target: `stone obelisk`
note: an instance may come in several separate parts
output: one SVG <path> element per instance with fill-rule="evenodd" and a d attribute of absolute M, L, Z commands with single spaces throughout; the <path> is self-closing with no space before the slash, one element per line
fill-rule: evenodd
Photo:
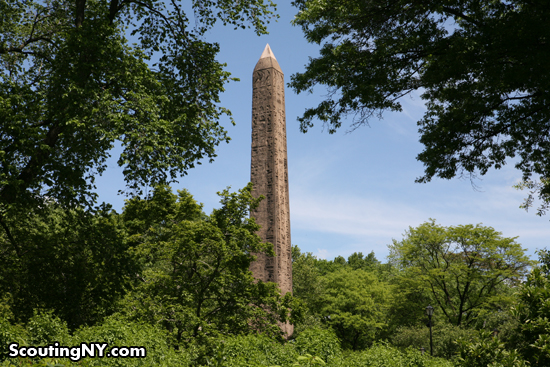
<path fill-rule="evenodd" d="M 263 241 L 272 243 L 276 256 L 268 256 L 264 254 L 256 254 L 257 260 L 250 266 L 255 277 L 265 282 L 276 282 L 283 293 L 292 292 L 292 273 L 288 178 L 284 84 L 284 75 L 270 47 L 267 44 L 253 71 L 252 132 L 251 181 L 254 186 L 254 194 L 257 198 L 260 194 L 266 197 L 252 215 L 261 226 L 259 234 Z M 281 326 L 288 336 L 292 334 L 293 325 L 287 324 Z"/>

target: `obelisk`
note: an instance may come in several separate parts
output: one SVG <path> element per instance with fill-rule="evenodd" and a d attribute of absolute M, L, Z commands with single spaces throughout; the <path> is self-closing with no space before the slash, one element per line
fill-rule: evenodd
<path fill-rule="evenodd" d="M 273 244 L 276 257 L 268 256 L 264 254 L 256 254 L 257 260 L 250 266 L 255 277 L 265 282 L 276 282 L 283 293 L 292 292 L 292 274 L 288 176 L 284 84 L 284 75 L 273 53 L 267 44 L 253 71 L 252 131 L 251 180 L 254 186 L 254 193 L 255 197 L 265 196 L 256 210 L 251 214 L 262 227 L 258 233 L 262 240 Z M 292 324 L 280 325 L 289 337 L 293 330 Z"/>

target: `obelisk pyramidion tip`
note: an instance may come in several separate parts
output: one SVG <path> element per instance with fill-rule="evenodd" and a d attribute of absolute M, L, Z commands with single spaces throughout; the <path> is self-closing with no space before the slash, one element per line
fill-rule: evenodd
<path fill-rule="evenodd" d="M 276 59 L 269 45 L 270 44 L 266 44 L 266 46 L 260 58 L 260 59 L 265 58 L 272 58 L 276 60 Z"/>
<path fill-rule="evenodd" d="M 260 70 L 263 69 L 273 68 L 281 73 L 282 73 L 282 71 L 279 65 L 277 60 L 274 55 L 268 43 L 266 46 L 263 52 L 254 69 L 254 71 Z"/>

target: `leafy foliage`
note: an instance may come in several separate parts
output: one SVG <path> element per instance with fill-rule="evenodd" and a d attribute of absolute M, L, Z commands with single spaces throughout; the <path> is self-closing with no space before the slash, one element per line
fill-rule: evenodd
<path fill-rule="evenodd" d="M 342 357 L 342 353 L 340 341 L 335 333 L 332 329 L 316 328 L 308 329 L 298 335 L 294 342 L 294 347 L 298 354 L 314 356 L 325 362 L 329 363 Z"/>
<path fill-rule="evenodd" d="M 522 347 L 522 352 L 527 360 L 534 366 L 544 366 L 550 363 L 550 272 L 548 251 L 544 250 L 539 253 L 542 265 L 533 269 L 527 280 L 520 289 L 519 294 L 519 302 L 513 310 L 520 323 Z"/>
<path fill-rule="evenodd" d="M 11 237 L 9 223 L 21 213 L 38 207 L 46 197 L 62 205 L 92 206 L 95 200 L 94 177 L 104 171 L 111 150 L 117 143 L 123 147 L 118 160 L 131 194 L 140 194 L 142 187 L 168 183 L 204 159 L 211 160 L 216 156 L 215 147 L 230 138 L 218 122 L 223 114 L 231 116 L 228 110 L 219 106 L 219 95 L 231 79 L 223 64 L 215 60 L 220 46 L 204 41 L 204 34 L 218 21 L 238 27 L 252 26 L 258 34 L 266 33 L 265 25 L 271 17 L 274 4 L 269 0 L 222 1 L 194 0 L 191 4 L 195 21 L 193 26 L 179 1 L 142 0 L 75 0 L 2 1 L 0 16 L 0 193 L 0 222 L 7 236 Z M 136 38 L 138 43 L 129 45 L 126 34 Z"/>
<path fill-rule="evenodd" d="M 248 366 L 259 367 L 280 365 L 281 366 L 291 366 L 299 356 L 290 344 L 283 345 L 278 342 L 263 335 L 250 335 L 246 336 L 226 337 L 219 341 L 219 347 L 215 356 L 210 360 L 210 364 L 217 367 L 233 367 Z"/>
<path fill-rule="evenodd" d="M 85 324 L 93 324 L 115 311 L 116 301 L 120 299 L 131 285 L 136 269 L 136 263 L 128 251 L 129 245 L 126 239 L 126 233 L 118 215 L 105 206 L 97 208 L 95 213 L 81 209 L 66 209 L 52 202 L 45 202 L 42 207 L 24 214 L 9 218 L 8 224 L 12 229 L 11 234 L 12 240 L 8 239 L 4 232 L 0 237 L 0 247 L 4 249 L 0 259 L 0 287 L 5 295 L 9 295 L 6 301 L 15 320 L 24 322 L 32 316 L 36 310 L 52 310 L 73 329 Z"/>
<path fill-rule="evenodd" d="M 519 157 L 516 166 L 527 180 L 533 173 L 550 178 L 548 126 L 550 110 L 546 102 L 550 83 L 547 40 L 550 36 L 546 21 L 550 10 L 544 0 L 515 0 L 510 1 L 478 0 L 423 1 L 403 0 L 388 2 L 384 0 L 295 0 L 293 4 L 299 9 L 293 24 L 301 27 L 309 42 L 323 44 L 318 58 L 311 58 L 304 72 L 293 75 L 290 85 L 298 92 L 310 91 L 318 84 L 328 87 L 328 97 L 316 107 L 308 108 L 299 120 L 303 132 L 313 126 L 313 120 L 318 119 L 326 125 L 331 133 L 340 128 L 344 117 L 349 114 L 354 115 L 353 129 L 368 122 L 371 117 L 381 115 L 383 111 L 402 111 L 400 99 L 414 91 L 420 91 L 428 110 L 418 123 L 424 150 L 417 158 L 425 164 L 425 173 L 417 181 L 426 183 L 434 177 L 449 178 L 465 174 L 473 176 L 478 172 L 483 175 L 491 168 L 501 168 L 509 158 Z M 549 192 L 550 186 L 544 185 L 544 192 Z"/>
<path fill-rule="evenodd" d="M 459 353 L 458 360 L 461 366 L 468 367 L 524 367 L 528 365 L 515 350 L 509 351 L 504 348 L 504 344 L 500 342 L 497 338 L 493 337 L 487 332 L 480 332 L 479 336 L 472 339 L 462 339 L 458 341 L 459 349 Z"/>
<path fill-rule="evenodd" d="M 477 331 L 474 329 L 458 327 L 447 323 L 442 322 L 433 324 L 433 350 L 434 356 L 444 358 L 448 360 L 452 360 L 458 352 L 457 340 L 461 339 L 468 340 L 477 335 Z M 424 347 L 425 353 L 430 353 L 430 349 L 429 328 L 424 324 L 419 326 L 399 328 L 392 336 L 391 341 L 394 346 L 404 349 L 411 347 L 417 350 Z"/>
<path fill-rule="evenodd" d="M 366 350 L 350 353 L 343 358 L 340 363 L 334 365 L 340 367 L 428 367 L 451 367 L 455 365 L 450 361 L 438 358 L 432 358 L 425 354 L 423 356 L 420 351 L 409 348 L 402 352 L 396 348 L 385 344 L 376 344 Z"/>
<path fill-rule="evenodd" d="M 386 315 L 388 302 L 391 296 L 391 290 L 389 286 L 379 281 L 375 275 L 366 271 L 344 268 L 324 276 L 324 290 L 318 301 L 318 309 L 324 323 L 331 326 L 335 331 L 345 348 L 350 348 L 354 350 L 365 347 L 372 343 L 379 330 L 386 326 Z"/>
<path fill-rule="evenodd" d="M 524 253 L 524 251 L 514 238 L 505 238 L 491 227 L 467 225 L 445 227 L 438 225 L 433 220 L 423 224 L 416 228 L 410 228 L 402 242 L 394 241 L 390 248 L 390 256 L 394 264 L 402 269 L 403 280 L 423 287 L 428 290 L 447 321 L 457 326 L 471 324 L 484 308 L 501 309 L 510 304 L 510 299 L 499 289 L 510 284 L 517 284 L 526 273 L 529 266 L 533 264 Z"/>
<path fill-rule="evenodd" d="M 51 312 L 37 313 L 27 322 L 26 328 L 28 335 L 27 342 L 31 345 L 48 345 L 58 341 L 61 344 L 69 341 L 69 331 L 66 323 L 56 316 Z"/>
<path fill-rule="evenodd" d="M 118 367 L 156 366 L 167 367 L 185 367 L 190 365 L 190 355 L 185 352 L 177 352 L 169 346 L 164 331 L 153 326 L 112 317 L 105 319 L 102 324 L 91 327 L 84 327 L 69 335 L 66 324 L 49 314 L 37 314 L 30 319 L 25 328 L 19 328 L 18 332 L 10 342 L 16 340 L 22 346 L 48 345 L 54 341 L 60 342 L 61 346 L 77 346 L 81 343 L 99 342 L 108 344 L 108 349 L 115 346 L 145 346 L 147 354 L 146 358 L 84 358 L 77 362 L 72 361 L 67 358 L 8 358 L 3 361 L 2 366 L 57 366 L 61 367 L 77 366 L 90 367 L 95 366 Z"/>
<path fill-rule="evenodd" d="M 136 255 L 144 261 L 140 284 L 124 299 L 124 309 L 129 318 L 146 321 L 151 324 L 161 325 L 170 333 L 175 345 L 199 344 L 207 348 L 214 348 L 215 338 L 230 334 L 234 335 L 259 330 L 273 336 L 280 336 L 281 331 L 276 322 L 288 321 L 291 304 L 297 313 L 299 306 L 293 304 L 290 294 L 282 298 L 275 283 L 255 282 L 249 267 L 254 258 L 253 253 L 264 252 L 273 253 L 272 246 L 262 242 L 256 232 L 259 227 L 252 218 L 248 218 L 251 209 L 255 208 L 261 199 L 256 199 L 251 195 L 252 188 L 251 184 L 236 193 L 229 193 L 228 189 L 220 193 L 222 207 L 208 216 L 204 216 L 199 206 L 188 193 L 182 190 L 177 197 L 165 187 L 158 187 L 151 197 L 145 200 L 134 199 L 128 202 L 123 214 L 133 234 L 132 239 L 137 242 Z"/>
<path fill-rule="evenodd" d="M 520 208 L 524 209 L 527 211 L 534 205 L 535 197 L 538 197 L 541 203 L 537 210 L 536 214 L 539 216 L 544 216 L 550 207 L 550 194 L 543 191 L 544 187 L 550 183 L 550 180 L 542 178 L 540 181 L 524 180 L 517 184 L 513 186 L 515 189 L 522 190 L 526 189 L 529 190 L 528 196 L 520 206 Z"/>

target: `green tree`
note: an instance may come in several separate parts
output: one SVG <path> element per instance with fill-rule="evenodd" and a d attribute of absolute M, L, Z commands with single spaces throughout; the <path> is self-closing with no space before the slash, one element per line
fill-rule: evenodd
<path fill-rule="evenodd" d="M 294 0 L 299 11 L 293 23 L 302 28 L 308 41 L 322 45 L 319 57 L 310 59 L 305 72 L 292 75 L 290 84 L 297 93 L 311 90 L 320 83 L 328 88 L 328 97 L 316 107 L 307 109 L 299 120 L 305 133 L 316 118 L 323 122 L 331 133 L 341 127 L 343 116 L 351 114 L 355 117 L 352 128 L 368 123 L 370 118 L 381 115 L 383 111 L 401 111 L 400 98 L 418 90 L 426 102 L 427 112 L 418 123 L 424 150 L 416 158 L 425 164 L 425 173 L 417 182 L 428 182 L 434 177 L 451 178 L 457 175 L 485 174 L 489 169 L 502 167 L 509 157 L 518 157 L 516 166 L 527 180 L 533 173 L 550 178 L 550 140 L 547 133 L 550 110 L 548 102 L 550 79 L 550 66 L 546 61 L 550 55 L 547 45 L 550 34 L 546 20 L 550 15 L 550 9 L 546 0 L 463 0 L 436 1 L 400 0 L 389 2 L 382 0 Z M 550 185 L 545 183 L 543 190 L 550 193 Z"/>
<path fill-rule="evenodd" d="M 387 324 L 387 309 L 391 300 L 391 287 L 387 284 L 379 281 L 375 274 L 360 269 L 342 268 L 323 277 L 324 286 L 323 291 L 318 300 L 318 312 L 324 323 L 332 327 L 341 341 L 344 348 L 356 350 L 363 348 L 371 344 L 379 333 Z"/>
<path fill-rule="evenodd" d="M 322 290 L 321 272 L 317 266 L 319 259 L 311 253 L 302 253 L 298 247 L 294 245 L 292 248 L 292 259 L 293 265 L 292 269 L 293 289 L 293 296 L 301 299 L 308 305 L 313 305 L 318 298 Z"/>
<path fill-rule="evenodd" d="M 534 366 L 547 366 L 550 362 L 550 266 L 550 257 L 547 250 L 543 250 L 539 252 L 540 266 L 533 269 L 527 280 L 520 288 L 518 296 L 518 303 L 512 310 L 514 314 L 520 322 L 520 336 L 515 341 L 520 348 L 526 359 Z"/>
<path fill-rule="evenodd" d="M 526 367 L 530 365 L 521 358 L 520 354 L 515 350 L 510 351 L 506 350 L 504 344 L 499 341 L 497 337 L 492 337 L 490 333 L 482 331 L 479 335 L 472 338 L 471 336 L 467 339 L 460 339 L 458 342 L 458 359 L 460 366 L 469 367 Z"/>
<path fill-rule="evenodd" d="M 135 232 L 131 239 L 136 242 L 136 255 L 144 262 L 140 285 L 127 295 L 124 302 L 124 313 L 133 319 L 144 320 L 151 324 L 161 325 L 169 332 L 174 343 L 180 345 L 195 343 L 205 348 L 213 348 L 216 336 L 260 331 L 272 336 L 280 336 L 281 331 L 276 322 L 288 321 L 291 304 L 294 311 L 299 311 L 298 305 L 294 305 L 289 294 L 283 298 L 275 283 L 256 282 L 249 268 L 254 258 L 253 253 L 264 252 L 273 254 L 272 244 L 263 243 L 256 233 L 259 227 L 248 214 L 260 202 L 251 195 L 252 185 L 250 184 L 237 193 L 221 192 L 221 207 L 208 216 L 201 215 L 201 207 L 188 192 L 180 191 L 177 197 L 165 187 L 159 187 L 149 199 L 144 200 L 134 199 L 128 202 L 124 210 L 125 219 L 129 225 L 143 230 Z M 161 216 L 155 215 L 159 209 L 165 213 Z"/>
<path fill-rule="evenodd" d="M 138 195 L 144 186 L 170 182 L 204 159 L 212 160 L 215 156 L 215 146 L 230 139 L 219 123 L 220 116 L 231 113 L 218 105 L 220 95 L 231 76 L 217 60 L 218 44 L 205 41 L 204 35 L 217 21 L 237 27 L 253 27 L 257 34 L 266 33 L 265 23 L 271 16 L 274 5 L 270 0 L 218 1 L 193 0 L 191 4 L 194 21 L 186 14 L 181 1 L 141 0 L 29 0 L 7 0 L 0 3 L 0 225 L 9 234 L 7 223 L 14 210 L 21 213 L 23 205 L 39 206 L 41 198 L 47 197 L 63 204 L 89 204 L 94 202 L 94 177 L 105 170 L 107 159 L 116 142 L 121 144 L 122 152 L 118 160 L 130 191 Z M 134 37 L 137 43 L 129 44 L 126 35 Z"/>
<path fill-rule="evenodd" d="M 52 201 L 35 210 L 10 218 L 7 223 L 12 229 L 13 242 L 4 233 L 0 234 L 0 246 L 3 250 L 0 256 L 0 289 L 11 312 L 14 322 L 26 322 L 36 311 L 52 310 L 68 324 L 72 330 L 82 325 L 93 325 L 115 311 L 117 302 L 132 285 L 138 267 L 128 250 L 130 245 L 121 218 L 107 206 L 101 206 L 92 211 L 65 208 Z M 10 246 L 17 242 L 17 247 Z"/>
<path fill-rule="evenodd" d="M 357 251 L 348 257 L 347 264 L 354 269 L 360 269 L 371 270 L 375 268 L 376 266 L 380 265 L 380 261 L 377 260 L 373 251 L 372 251 L 365 257 L 362 252 L 357 253 Z"/>
<path fill-rule="evenodd" d="M 436 306 L 450 323 L 458 326 L 472 324 L 483 309 L 504 309 L 511 303 L 509 292 L 501 292 L 502 288 L 518 284 L 528 270 L 529 266 L 535 264 L 524 253 L 524 251 L 514 238 L 506 238 L 490 227 L 467 225 L 444 227 L 432 220 L 414 228 L 410 227 L 402 241 L 394 241 L 390 248 L 390 258 L 394 265 L 402 270 L 402 281 L 421 287 L 429 292 Z"/>

